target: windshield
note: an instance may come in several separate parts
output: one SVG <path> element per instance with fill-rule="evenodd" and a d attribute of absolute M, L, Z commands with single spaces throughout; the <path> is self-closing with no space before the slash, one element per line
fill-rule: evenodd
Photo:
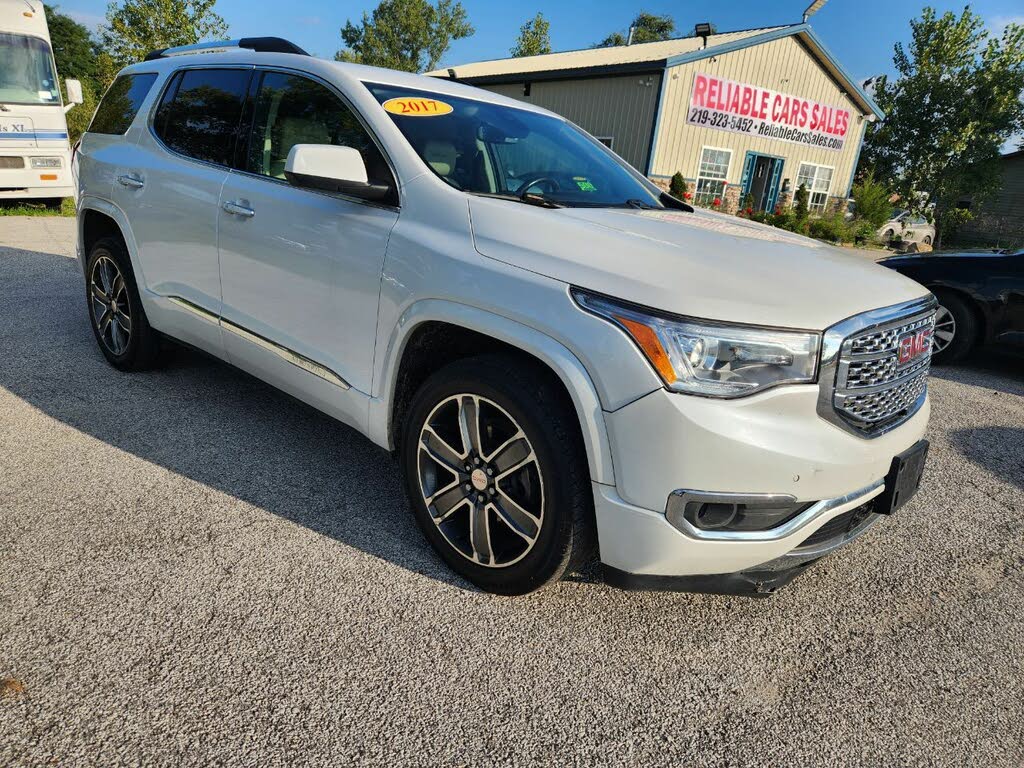
<path fill-rule="evenodd" d="M 430 169 L 454 188 L 474 194 L 539 198 L 565 206 L 584 207 L 635 206 L 662 207 L 657 196 L 599 144 L 564 120 L 525 110 L 441 94 L 367 83 L 367 88 L 383 106 L 401 132 Z"/>
<path fill-rule="evenodd" d="M 43 105 L 60 105 L 60 97 L 50 49 L 46 42 L 38 38 L 0 33 L 0 103 Z"/>

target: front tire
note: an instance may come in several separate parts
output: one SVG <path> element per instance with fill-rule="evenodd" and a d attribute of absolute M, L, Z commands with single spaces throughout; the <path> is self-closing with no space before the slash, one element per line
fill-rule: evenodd
<path fill-rule="evenodd" d="M 427 540 L 452 569 L 483 590 L 506 595 L 524 594 L 551 584 L 584 563 L 592 550 L 593 518 L 588 468 L 574 409 L 546 371 L 527 360 L 507 355 L 488 355 L 454 362 L 431 376 L 415 395 L 403 425 L 400 454 L 408 497 L 417 521 Z"/>
<path fill-rule="evenodd" d="M 154 366 L 159 355 L 160 343 L 158 335 L 150 326 L 142 306 L 127 250 L 122 240 L 116 237 L 106 237 L 97 241 L 90 251 L 86 268 L 86 297 L 92 329 L 101 351 L 111 365 L 123 371 L 143 370 Z"/>
<path fill-rule="evenodd" d="M 965 300 L 953 293 L 936 292 L 939 306 L 936 316 L 933 338 L 934 351 L 933 358 L 937 365 L 956 363 L 964 359 L 973 349 L 978 331 L 978 322 L 975 313 Z"/>

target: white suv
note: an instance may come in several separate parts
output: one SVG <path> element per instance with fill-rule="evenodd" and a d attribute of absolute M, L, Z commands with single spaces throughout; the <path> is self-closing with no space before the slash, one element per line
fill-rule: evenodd
<path fill-rule="evenodd" d="M 892 271 L 795 235 L 720 214 L 695 210 L 663 193 L 597 141 L 555 114 L 454 82 L 312 58 L 285 41 L 261 38 L 158 52 L 121 72 L 105 96 L 80 148 L 79 248 L 91 321 L 100 349 L 113 366 L 129 372 L 156 364 L 163 337 L 198 347 L 294 395 L 397 453 L 413 513 L 430 543 L 451 567 L 484 590 L 525 593 L 556 580 L 598 551 L 608 582 L 625 587 L 767 595 L 904 503 L 917 488 L 926 454 L 927 382 L 935 301 L 926 289 Z"/>

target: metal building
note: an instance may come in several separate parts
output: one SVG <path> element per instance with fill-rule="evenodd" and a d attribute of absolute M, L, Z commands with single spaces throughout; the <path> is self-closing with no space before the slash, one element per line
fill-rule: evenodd
<path fill-rule="evenodd" d="M 760 211 L 786 203 L 801 182 L 809 188 L 811 209 L 821 211 L 848 198 L 867 122 L 885 118 L 880 109 L 832 55 L 807 23 L 637 44 L 471 63 L 428 74 L 451 78 L 553 110 L 581 126 L 663 187 L 675 172 L 682 172 L 694 201 L 733 212 L 745 201 Z"/>

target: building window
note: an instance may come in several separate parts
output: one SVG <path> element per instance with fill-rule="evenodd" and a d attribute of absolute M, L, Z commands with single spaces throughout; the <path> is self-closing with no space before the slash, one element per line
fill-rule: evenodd
<path fill-rule="evenodd" d="M 732 150 L 704 147 L 702 151 L 694 200 L 698 204 L 708 206 L 713 205 L 715 199 L 722 200 L 724 195 L 732 154 Z"/>
<path fill-rule="evenodd" d="M 604 136 L 596 136 L 597 141 L 598 141 L 610 149 L 614 149 L 613 143 L 615 138 Z"/>
<path fill-rule="evenodd" d="M 827 204 L 834 168 L 808 163 L 800 163 L 797 184 L 797 188 L 804 183 L 809 193 L 809 209 L 814 212 L 823 213 Z"/>

